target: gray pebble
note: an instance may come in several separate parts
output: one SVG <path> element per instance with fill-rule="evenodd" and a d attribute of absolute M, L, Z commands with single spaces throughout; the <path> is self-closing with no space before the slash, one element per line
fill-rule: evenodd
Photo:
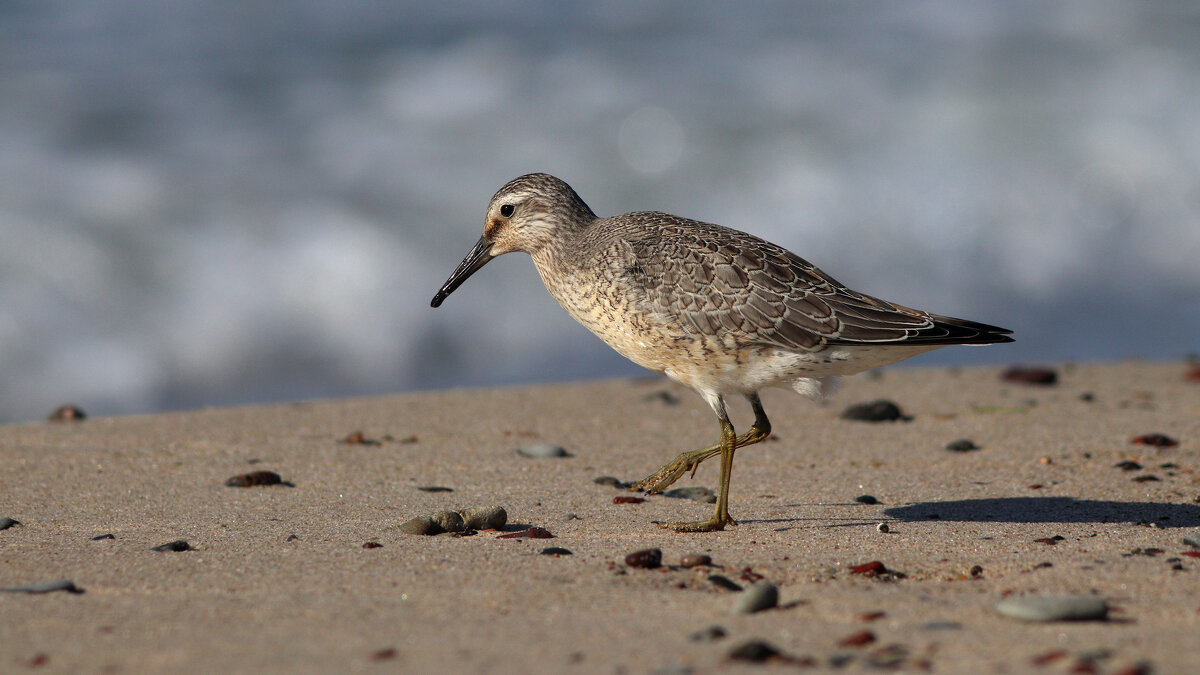
<path fill-rule="evenodd" d="M 405 522 L 399 526 L 400 531 L 408 534 L 421 535 L 435 535 L 445 531 L 428 516 L 417 516 Z"/>
<path fill-rule="evenodd" d="M 876 526 L 877 531 L 884 533 L 888 533 L 890 530 L 889 524 L 880 522 Z"/>
<path fill-rule="evenodd" d="M 516 453 L 526 457 L 535 458 L 544 458 L 567 457 L 572 456 L 563 447 L 556 445 L 544 443 L 535 443 L 524 447 L 516 449 Z"/>
<path fill-rule="evenodd" d="M 1200 548 L 1200 532 L 1187 535 L 1183 537 L 1183 543 L 1193 547 Z"/>
<path fill-rule="evenodd" d="M 610 486 L 619 489 L 624 489 L 628 487 L 628 484 L 614 477 L 605 475 L 607 476 L 600 476 L 592 480 L 595 484 Z"/>
<path fill-rule="evenodd" d="M 459 513 L 447 510 L 435 512 L 429 516 L 430 520 L 444 532 L 460 532 L 467 529 L 464 525 L 464 518 Z"/>
<path fill-rule="evenodd" d="M 465 529 L 472 530 L 501 530 L 507 522 L 507 514 L 504 508 L 500 506 L 491 506 L 489 507 L 475 507 L 462 510 L 458 512 L 463 522 Z"/>
<path fill-rule="evenodd" d="M 1101 620 L 1107 616 L 1108 606 L 1103 599 L 1092 596 L 1029 596 L 1010 598 L 1002 601 L 995 606 L 996 611 L 1008 617 L 1029 621 L 1046 622 L 1050 621 Z"/>
<path fill-rule="evenodd" d="M 0 530 L 4 530 L 17 525 L 22 525 L 20 521 L 7 517 L 2 517 L 0 520 Z"/>
<path fill-rule="evenodd" d="M 45 593 L 62 590 L 72 593 L 84 593 L 83 589 L 77 587 L 73 581 L 66 579 L 60 579 L 60 580 L 0 588 L 0 591 L 9 592 L 36 593 Z"/>
<path fill-rule="evenodd" d="M 706 487 L 695 486 L 693 487 L 685 487 L 673 489 L 662 493 L 664 497 L 684 499 L 688 499 L 708 503 L 715 503 L 717 499 L 712 490 Z"/>
<path fill-rule="evenodd" d="M 778 589 L 773 583 L 763 580 L 753 584 L 736 597 L 732 607 L 733 613 L 752 613 L 776 607 L 778 603 L 779 596 Z"/>
<path fill-rule="evenodd" d="M 578 515 L 573 512 L 568 512 L 563 515 L 562 520 L 566 521 L 577 520 L 583 519 Z"/>

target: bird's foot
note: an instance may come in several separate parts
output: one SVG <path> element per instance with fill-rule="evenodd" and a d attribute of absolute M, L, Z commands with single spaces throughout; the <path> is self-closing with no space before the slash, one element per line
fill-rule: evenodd
<path fill-rule="evenodd" d="M 719 449 L 708 448 L 700 450 L 681 453 L 675 460 L 666 464 L 656 471 L 642 480 L 630 485 L 629 490 L 634 491 L 644 491 L 650 494 L 661 492 L 679 479 L 685 473 L 690 471 L 693 475 L 700 464 L 707 459 L 719 453 Z"/>
<path fill-rule="evenodd" d="M 726 525 L 736 526 L 737 522 L 727 515 L 723 519 L 715 516 L 706 521 L 690 522 L 658 521 L 652 521 L 657 525 L 665 529 L 670 529 L 680 533 L 693 532 L 707 532 L 720 531 L 724 529 Z"/>

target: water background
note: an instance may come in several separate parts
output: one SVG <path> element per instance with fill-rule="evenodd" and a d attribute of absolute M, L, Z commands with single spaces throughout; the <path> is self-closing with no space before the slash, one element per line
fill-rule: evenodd
<path fill-rule="evenodd" d="M 599 214 L 661 209 L 754 232 L 797 252 L 856 289 L 933 311 L 1014 328 L 1014 346 L 943 349 L 910 362 L 925 364 L 1179 358 L 1200 348 L 1200 5 L 1192 2 L 918 2 L 604 3 L 323 1 L 7 0 L 0 4 L 0 422 L 39 419 L 69 401 L 96 415 L 370 394 L 419 389 L 592 378 L 640 372 L 567 317 L 546 294 L 527 256 L 510 255 L 493 262 L 434 311 L 428 300 L 478 237 L 487 200 L 500 185 L 522 172 L 545 171 L 566 179 Z"/>

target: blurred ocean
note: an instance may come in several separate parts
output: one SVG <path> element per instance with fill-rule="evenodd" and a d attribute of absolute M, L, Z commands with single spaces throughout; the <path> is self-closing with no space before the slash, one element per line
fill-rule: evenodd
<path fill-rule="evenodd" d="M 747 230 L 786 246 L 859 290 L 929 310 L 1014 328 L 1014 346 L 942 349 L 918 360 L 926 364 L 1181 357 L 1200 348 L 1200 3 L 1180 1 L 802 2 L 410 3 L 387 0 L 104 0 L 6 0 L 0 4 L 0 421 L 37 420 L 68 401 L 95 415 L 461 386 L 602 377 L 640 372 L 567 317 L 546 294 L 528 258 L 513 255 L 491 263 L 435 311 L 428 300 L 478 237 L 486 204 L 497 187 L 522 172 L 547 171 L 566 179 L 599 214 L 659 209 Z"/>

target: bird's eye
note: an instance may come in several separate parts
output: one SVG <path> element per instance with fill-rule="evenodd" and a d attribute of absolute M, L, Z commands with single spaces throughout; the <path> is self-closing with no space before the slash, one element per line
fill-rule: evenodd
<path fill-rule="evenodd" d="M 505 204 L 500 207 L 500 212 L 502 216 L 507 217 L 511 217 L 514 212 L 515 208 L 512 204 Z"/>

